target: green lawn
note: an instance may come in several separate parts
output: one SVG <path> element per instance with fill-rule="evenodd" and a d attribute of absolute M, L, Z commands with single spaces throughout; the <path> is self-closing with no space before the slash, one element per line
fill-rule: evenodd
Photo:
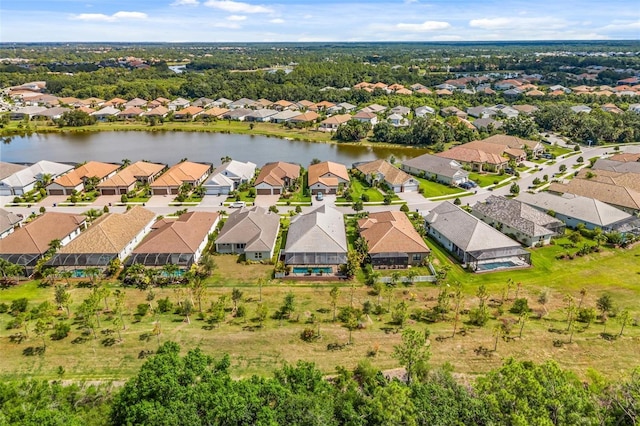
<path fill-rule="evenodd" d="M 562 155 L 572 152 L 572 149 L 563 148 L 559 146 L 554 145 L 546 148 L 545 151 L 550 154 L 557 156 L 555 157 Z"/>
<path fill-rule="evenodd" d="M 361 200 L 364 193 L 369 197 L 369 202 L 380 202 L 380 203 L 384 201 L 384 194 L 382 193 L 376 188 L 370 186 L 365 182 L 355 177 L 352 177 L 350 182 L 349 191 L 352 196 L 353 200 Z M 338 197 L 336 201 L 339 202 L 351 202 L 343 197 Z M 395 199 L 399 198 L 396 195 L 394 198 Z"/>
<path fill-rule="evenodd" d="M 232 196 L 227 197 L 226 202 L 233 202 L 238 201 L 236 196 L 240 195 L 240 199 L 239 201 L 243 201 L 248 203 L 252 203 L 255 201 L 255 197 L 251 197 L 249 194 L 249 189 L 245 191 L 237 191 L 239 190 L 234 191 L 234 195 Z"/>
<path fill-rule="evenodd" d="M 485 187 L 494 184 L 494 181 L 500 181 L 508 177 L 508 175 L 501 176 L 496 174 L 489 174 L 485 173 L 481 174 L 479 173 L 471 173 L 469 178 L 477 183 L 481 187 Z"/>
<path fill-rule="evenodd" d="M 419 183 L 419 186 L 422 191 L 422 195 L 427 198 L 458 194 L 462 192 L 461 188 L 448 186 L 443 184 L 419 177 L 413 176 Z"/>
<path fill-rule="evenodd" d="M 301 183 L 298 189 L 292 193 L 291 192 L 288 197 L 281 196 L 278 202 L 285 202 L 289 201 L 293 203 L 311 203 L 311 197 L 308 192 L 308 186 L 307 173 L 303 171 L 301 178 Z"/>

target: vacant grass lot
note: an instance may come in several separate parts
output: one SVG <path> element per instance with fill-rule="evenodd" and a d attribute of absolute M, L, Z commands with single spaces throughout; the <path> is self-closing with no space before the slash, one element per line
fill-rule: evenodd
<path fill-rule="evenodd" d="M 422 191 L 422 195 L 427 198 L 444 196 L 457 194 L 462 192 L 461 188 L 453 187 L 436 182 L 426 179 L 415 176 L 412 176 L 419 182 L 419 186 Z"/>
<path fill-rule="evenodd" d="M 476 173 L 470 173 L 469 178 L 477 183 L 481 187 L 485 187 L 491 185 L 496 181 L 500 182 L 510 176 L 507 175 L 500 176 L 496 174 Z"/>
<path fill-rule="evenodd" d="M 4 379 L 29 377 L 56 378 L 59 365 L 65 369 L 64 379 L 123 379 L 135 373 L 143 361 L 137 357 L 141 350 L 154 350 L 162 341 L 173 340 L 181 344 L 184 350 L 197 347 L 217 357 L 228 352 L 232 357 L 232 370 L 235 375 L 266 374 L 286 361 L 291 362 L 301 359 L 315 361 L 324 372 L 331 373 L 338 364 L 351 367 L 373 350 L 378 352 L 371 360 L 379 368 L 395 368 L 399 365 L 392 356 L 393 346 L 399 342 L 398 326 L 392 323 L 390 314 L 363 316 L 360 330 L 353 331 L 354 344 L 337 351 L 327 351 L 327 343 L 347 343 L 349 331 L 339 323 L 333 323 L 329 291 L 332 283 L 287 282 L 267 281 L 262 290 L 262 298 L 271 316 L 279 307 L 288 291 L 295 295 L 295 313 L 290 320 L 267 319 L 261 329 L 255 317 L 260 294 L 257 280 L 270 277 L 271 265 L 238 265 L 237 256 L 215 256 L 218 268 L 210 279 L 201 304 L 206 311 L 221 296 L 227 296 L 227 310 L 224 322 L 212 328 L 194 312 L 188 324 L 183 315 L 151 313 L 138 319 L 134 317 L 137 305 L 149 303 L 155 308 L 159 299 L 168 298 L 175 303 L 191 296 L 184 288 L 153 289 L 153 300 L 149 302 L 149 292 L 126 288 L 126 325 L 122 342 L 118 342 L 112 317 L 107 310 L 100 315 L 101 325 L 97 330 L 98 339 L 82 335 L 82 329 L 73 316 L 78 306 L 87 296 L 90 290 L 72 286 L 72 330 L 68 337 L 59 341 L 48 340 L 44 355 L 24 356 L 25 348 L 42 346 L 42 340 L 35 335 L 33 321 L 28 324 L 29 336 L 23 343 L 12 343 L 8 337 L 18 330 L 5 330 L 12 316 L 0 313 L 0 344 L 3 360 L 0 364 L 0 376 Z M 640 326 L 628 325 L 622 336 L 610 342 L 599 337 L 605 325 L 598 321 L 589 326 L 579 323 L 571 344 L 565 331 L 567 324 L 564 298 L 567 293 L 579 301 L 581 288 L 587 290 L 583 306 L 594 307 L 596 299 L 605 292 L 611 294 L 617 307 L 630 309 L 632 319 L 640 319 L 640 246 L 629 250 L 605 249 L 601 252 L 572 260 L 555 261 L 555 256 L 567 249 L 558 245 L 533 251 L 534 267 L 530 269 L 481 275 L 466 273 L 454 264 L 448 273 L 449 285 L 460 282 L 464 293 L 461 321 L 468 321 L 467 311 L 479 304 L 475 294 L 479 284 L 485 284 L 493 301 L 490 310 L 492 318 L 484 328 L 461 324 L 463 331 L 452 338 L 454 313 L 450 311 L 441 322 L 425 323 L 409 320 L 406 326 L 431 330 L 432 365 L 450 363 L 458 373 L 476 374 L 498 366 L 508 356 L 539 361 L 552 358 L 583 377 L 590 366 L 614 378 L 637 365 L 640 342 Z M 516 320 L 516 315 L 508 313 L 517 289 L 512 286 L 503 305 L 499 306 L 509 279 L 521 284 L 518 297 L 526 297 L 532 311 L 519 339 L 519 326 L 514 326 L 508 341 L 499 340 L 497 350 L 493 352 L 495 341 L 493 330 L 498 318 Z M 407 302 L 409 313 L 434 307 L 441 287 L 428 284 L 412 287 L 400 287 L 382 295 L 381 305 L 386 308 L 390 298 L 392 307 L 401 301 Z M 10 289 L 0 290 L 0 301 L 7 303 L 21 297 L 29 298 L 31 307 L 45 300 L 53 301 L 53 288 L 39 288 L 35 281 Z M 342 283 L 338 307 L 353 305 L 359 309 L 366 300 L 377 303 L 378 297 L 360 283 Z M 247 311 L 246 318 L 233 318 L 230 296 L 234 286 L 243 292 L 240 303 Z M 298 338 L 306 326 L 320 331 L 321 339 L 312 343 L 305 343 Z M 446 255 L 434 246 L 436 267 L 449 263 Z M 615 318 L 609 318 L 607 331 L 617 334 L 621 327 Z M 542 289 L 549 290 L 548 304 L 542 306 L 536 301 Z M 65 321 L 66 314 L 61 310 L 55 321 Z M 480 347 L 489 348 L 484 353 L 475 351 Z M 111 291 L 118 287 L 114 284 L 107 284 Z"/>

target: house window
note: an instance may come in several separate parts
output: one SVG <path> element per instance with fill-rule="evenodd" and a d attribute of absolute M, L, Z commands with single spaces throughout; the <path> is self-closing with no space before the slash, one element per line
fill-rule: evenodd
<path fill-rule="evenodd" d="M 263 255 L 263 253 L 261 252 L 257 252 L 259 253 L 255 253 L 255 258 L 258 259 L 262 259 Z"/>
<path fill-rule="evenodd" d="M 240 244 L 236 244 L 236 248 L 239 249 L 244 249 L 246 245 L 245 243 L 238 243 Z"/>
<path fill-rule="evenodd" d="M 413 254 L 413 258 L 412 256 L 413 261 L 420 261 L 421 259 L 421 254 Z"/>

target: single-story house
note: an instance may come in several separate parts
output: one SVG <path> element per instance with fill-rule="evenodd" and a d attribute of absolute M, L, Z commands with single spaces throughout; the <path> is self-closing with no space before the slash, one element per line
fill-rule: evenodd
<path fill-rule="evenodd" d="M 563 222 L 518 200 L 492 195 L 483 202 L 479 202 L 474 205 L 471 212 L 473 216 L 494 227 L 503 233 L 512 237 L 527 247 L 533 247 L 537 245 L 545 245 L 550 243 L 553 236 L 560 235 L 564 232 L 565 226 Z"/>
<path fill-rule="evenodd" d="M 475 171 L 497 171 L 507 166 L 509 160 L 505 155 L 507 150 L 500 145 L 482 142 L 483 141 L 473 141 L 462 145 L 459 145 L 435 155 L 440 157 L 450 159 L 469 166 Z M 521 160 L 526 159 L 526 153 L 522 150 L 513 150 L 512 153 L 517 154 L 517 158 Z"/>
<path fill-rule="evenodd" d="M 378 183 L 384 183 L 396 193 L 403 192 L 410 192 L 417 191 L 419 187 L 419 182 L 414 178 L 385 160 L 376 160 L 371 162 L 360 164 L 356 168 L 365 175 L 365 178 L 370 185 L 375 185 Z"/>
<path fill-rule="evenodd" d="M 57 106 L 57 107 L 50 108 L 40 113 L 34 115 L 32 119 L 41 120 L 56 120 L 62 117 L 64 113 L 71 111 L 71 109 L 64 107 Z"/>
<path fill-rule="evenodd" d="M 221 229 L 215 242 L 216 252 L 223 253 L 245 254 L 247 260 L 258 261 L 268 261 L 273 257 L 280 224 L 280 218 L 278 214 L 269 211 L 261 207 L 256 206 L 251 208 L 241 208 L 230 215 Z"/>
<path fill-rule="evenodd" d="M 80 235 L 81 231 L 86 228 L 86 216 L 67 213 L 47 212 L 19 228 L 0 242 L 0 258 L 23 267 L 27 276 L 31 275 L 36 264 L 43 254 L 50 249 L 50 243 L 57 239 L 63 247 Z"/>
<path fill-rule="evenodd" d="M 227 194 L 236 189 L 240 184 L 250 182 L 254 177 L 256 169 L 256 164 L 249 162 L 244 163 L 236 160 L 231 160 L 215 169 L 210 178 L 203 186 L 207 195 L 214 195 Z"/>
<path fill-rule="evenodd" d="M 124 103 L 125 110 L 126 109 L 132 107 L 142 108 L 147 107 L 148 103 L 146 100 L 137 97 L 133 99 Z M 165 99 L 166 102 L 162 103 L 159 104 L 162 105 L 167 102 L 169 101 Z M 159 97 L 158 101 L 162 100 Z M 115 106 L 119 106 L 117 105 L 112 105 Z"/>
<path fill-rule="evenodd" d="M 204 97 L 200 97 L 195 101 L 191 104 L 194 106 L 200 107 L 204 109 L 211 107 L 214 101 L 213 99 L 208 98 Z"/>
<path fill-rule="evenodd" d="M 230 120 L 244 121 L 246 117 L 254 111 L 250 109 L 244 108 L 239 108 L 235 109 L 231 109 L 219 116 L 223 119 Z"/>
<path fill-rule="evenodd" d="M 284 123 L 289 121 L 289 120 L 298 116 L 302 114 L 298 111 L 294 110 L 286 109 L 271 116 L 270 118 L 271 122 L 281 124 L 279 123 Z"/>
<path fill-rule="evenodd" d="M 407 119 L 402 115 L 395 113 L 390 115 L 387 118 L 387 122 L 391 124 L 392 126 L 397 127 L 405 127 L 409 125 L 409 120 Z"/>
<path fill-rule="evenodd" d="M 148 111 L 143 112 L 142 115 L 144 117 L 148 117 L 163 118 L 167 116 L 169 112 L 169 109 L 162 105 L 160 105 Z"/>
<path fill-rule="evenodd" d="M 271 109 L 263 108 L 261 109 L 255 110 L 245 116 L 245 121 L 254 122 L 267 122 L 271 121 L 271 117 L 278 113 L 278 111 Z"/>
<path fill-rule="evenodd" d="M 88 267 L 106 268 L 112 260 L 118 259 L 122 262 L 131 254 L 133 250 L 143 239 L 146 234 L 150 231 L 156 217 L 155 213 L 140 206 L 136 206 L 123 213 L 106 213 L 98 219 L 85 231 L 55 254 L 46 264 L 49 266 L 60 267 L 66 270 L 75 270 L 78 276 L 82 276 L 82 270 Z"/>
<path fill-rule="evenodd" d="M 371 263 L 374 268 L 402 268 L 419 265 L 429 256 L 430 250 L 405 213 L 397 211 L 370 213 L 368 217 L 358 220 L 358 227 L 361 237 L 366 240 Z"/>
<path fill-rule="evenodd" d="M 376 125 L 378 122 L 378 118 L 376 114 L 372 112 L 360 111 L 359 112 L 355 114 L 352 118 L 353 119 L 361 122 L 368 123 L 372 126 Z"/>
<path fill-rule="evenodd" d="M 97 177 L 100 183 L 115 175 L 120 166 L 117 164 L 90 161 L 81 165 L 67 173 L 57 178 L 50 184 L 46 187 L 47 195 L 71 195 L 74 190 L 78 192 L 83 191 L 86 180 L 93 177 Z"/>
<path fill-rule="evenodd" d="M 342 114 L 340 115 L 336 115 L 329 117 L 324 120 L 320 122 L 319 131 L 332 132 L 337 131 L 338 127 L 343 124 L 347 123 L 352 117 L 350 114 Z"/>
<path fill-rule="evenodd" d="M 482 106 L 473 106 L 475 107 L 470 107 L 466 109 L 467 115 L 476 118 L 489 118 L 496 115 L 496 111 L 495 111 L 488 107 Z"/>
<path fill-rule="evenodd" d="M 463 169 L 461 164 L 454 160 L 429 154 L 425 154 L 403 162 L 401 168 L 408 173 L 430 179 L 448 185 L 459 185 L 469 180 L 469 172 Z"/>
<path fill-rule="evenodd" d="M 120 114 L 120 110 L 114 107 L 110 106 L 108 106 L 94 112 L 90 114 L 90 115 L 94 117 L 99 121 L 105 121 L 109 119 L 109 117 L 116 117 L 119 112 Z"/>
<path fill-rule="evenodd" d="M 133 251 L 127 260 L 126 265 L 141 264 L 148 267 L 153 266 L 160 267 L 167 264 L 177 265 L 183 270 L 188 270 L 192 264 L 197 263 L 204 251 L 209 240 L 209 235 L 213 233 L 219 221 L 219 214 L 215 212 L 188 212 L 175 219 L 164 218 L 153 224 L 150 232 Z"/>
<path fill-rule="evenodd" d="M 232 110 L 237 109 L 248 109 L 252 107 L 257 103 L 253 100 L 248 98 L 242 98 L 235 101 L 231 102 L 227 104 L 227 107 Z"/>
<path fill-rule="evenodd" d="M 225 113 L 229 112 L 229 109 L 221 107 L 217 107 L 215 106 L 203 111 L 200 115 L 200 117 L 205 118 L 215 118 L 222 117 Z"/>
<path fill-rule="evenodd" d="M 585 105 L 574 105 L 576 106 L 571 106 L 570 109 L 575 113 L 590 113 L 592 110 L 593 109 Z"/>
<path fill-rule="evenodd" d="M 334 162 L 326 161 L 316 164 L 310 165 L 308 171 L 308 185 L 313 196 L 320 192 L 327 194 L 336 194 L 340 185 L 348 186 L 350 179 L 346 166 Z"/>
<path fill-rule="evenodd" d="M 424 117 L 428 115 L 432 115 L 435 114 L 435 109 L 429 106 L 421 106 L 417 108 L 416 108 L 414 112 L 416 117 Z"/>
<path fill-rule="evenodd" d="M 26 107 L 21 107 L 14 111 L 11 111 L 9 115 L 11 120 L 22 120 L 26 118 L 30 120 L 35 116 L 40 114 L 46 111 L 47 109 L 46 107 L 36 106 L 28 106 Z"/>
<path fill-rule="evenodd" d="M 124 110 L 117 113 L 116 116 L 121 119 L 133 119 L 142 115 L 145 111 L 139 107 L 133 106 L 129 107 Z"/>
<path fill-rule="evenodd" d="M 128 166 L 121 170 L 112 177 L 98 184 L 98 189 L 102 195 L 122 195 L 134 190 L 136 183 L 149 184 L 153 182 L 167 167 L 166 165 L 153 163 L 143 161 L 139 161 Z"/>
<path fill-rule="evenodd" d="M 6 237 L 10 234 L 14 232 L 14 228 L 20 224 L 23 219 L 23 215 L 18 215 L 14 213 L 1 208 L 0 209 L 0 240 Z"/>
<path fill-rule="evenodd" d="M 169 110 L 174 111 L 178 111 L 182 109 L 186 108 L 190 106 L 190 101 L 187 100 L 183 98 L 178 98 L 174 100 L 169 102 L 167 106 Z"/>
<path fill-rule="evenodd" d="M 507 154 L 511 156 L 508 150 L 512 149 L 527 151 L 531 151 L 534 157 L 538 157 L 544 153 L 545 148 L 544 144 L 538 141 L 529 140 L 507 135 L 497 134 L 481 140 L 481 142 L 494 144 L 503 146 Z"/>
<path fill-rule="evenodd" d="M 472 125 L 479 131 L 494 129 L 495 130 L 500 128 L 504 125 L 502 122 L 495 120 L 491 118 L 480 118 L 473 121 Z"/>
<path fill-rule="evenodd" d="M 386 111 L 388 107 L 377 104 L 372 104 L 365 107 L 363 108 L 359 111 L 367 112 L 371 112 L 375 114 L 380 114 Z"/>
<path fill-rule="evenodd" d="M 0 180 L 4 179 L 24 169 L 28 168 L 28 166 L 23 164 L 19 164 L 0 161 Z"/>
<path fill-rule="evenodd" d="M 0 196 L 22 195 L 34 189 L 37 182 L 47 174 L 52 180 L 70 171 L 74 168 L 67 164 L 53 162 L 45 160 L 41 160 L 6 177 L 0 180 Z"/>
<path fill-rule="evenodd" d="M 631 173 L 640 175 L 640 161 L 618 161 L 611 159 L 598 159 L 594 164 L 592 168 L 593 172 L 597 174 L 601 170 L 614 172 L 621 173 Z"/>
<path fill-rule="evenodd" d="M 212 106 L 217 107 L 221 107 L 228 108 L 229 106 L 233 101 L 229 99 L 225 98 L 219 98 L 213 102 L 212 105 Z"/>
<path fill-rule="evenodd" d="M 315 123 L 319 116 L 315 111 L 307 111 L 307 112 L 297 115 L 289 119 L 288 122 L 289 122 L 293 124 L 308 124 Z"/>
<path fill-rule="evenodd" d="M 174 115 L 174 119 L 179 120 L 190 120 L 200 115 L 204 110 L 203 108 L 196 106 L 190 106 L 176 111 Z"/>
<path fill-rule="evenodd" d="M 640 191 L 610 183 L 587 179 L 574 178 L 565 184 L 552 182 L 547 191 L 562 194 L 567 193 L 596 199 L 611 205 L 634 215 L 640 213 Z"/>
<path fill-rule="evenodd" d="M 300 177 L 300 165 L 283 162 L 274 162 L 265 164 L 256 178 L 254 185 L 258 195 L 276 195 L 283 194 L 289 188 L 295 185 Z"/>
<path fill-rule="evenodd" d="M 150 186 L 154 195 L 165 195 L 178 194 L 181 184 L 190 184 L 195 188 L 204 182 L 209 175 L 212 167 L 208 164 L 197 163 L 188 161 L 184 161 L 173 166 L 167 171 L 152 182 Z"/>
<path fill-rule="evenodd" d="M 326 109 L 327 114 L 349 113 L 350 112 L 354 110 L 355 110 L 356 106 L 351 104 L 347 102 L 341 102 Z"/>
<path fill-rule="evenodd" d="M 410 114 L 411 110 L 409 107 L 403 106 L 397 106 L 393 108 L 390 111 L 391 114 L 397 114 L 402 116 L 406 116 Z"/>
<path fill-rule="evenodd" d="M 580 224 L 584 225 L 586 229 L 592 230 L 599 228 L 604 232 L 618 232 L 625 233 L 629 232 L 640 233 L 640 219 L 624 211 L 596 199 L 569 194 L 558 196 L 544 191 L 536 194 L 522 193 L 516 198 L 521 202 L 525 203 L 539 210 L 551 215 L 565 223 L 566 226 L 575 229 Z"/>
<path fill-rule="evenodd" d="M 450 107 L 441 108 L 440 113 L 443 117 L 456 116 L 465 119 L 467 118 L 467 113 L 454 106 L 450 106 Z"/>
<path fill-rule="evenodd" d="M 328 273 L 337 273 L 339 265 L 346 264 L 348 247 L 343 215 L 337 210 L 325 204 L 308 213 L 296 216 L 291 221 L 288 232 L 284 252 L 284 263 L 292 267 L 294 274 L 305 273 L 308 268 L 317 268 Z"/>
<path fill-rule="evenodd" d="M 433 208 L 428 214 L 425 219 L 428 235 L 440 244 L 470 270 L 478 272 L 525 266 L 531 266 L 530 253 L 522 249 L 520 244 L 450 202 L 446 201 Z"/>

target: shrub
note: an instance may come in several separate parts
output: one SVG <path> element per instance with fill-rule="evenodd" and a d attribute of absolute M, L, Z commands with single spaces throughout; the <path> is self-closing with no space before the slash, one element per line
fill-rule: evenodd
<path fill-rule="evenodd" d="M 519 298 L 514 301 L 514 303 L 512 307 L 511 306 L 510 312 L 516 314 L 521 314 L 525 312 L 529 311 L 528 302 L 529 301 L 525 298 Z"/>
<path fill-rule="evenodd" d="M 22 312 L 26 312 L 28 303 L 28 299 L 24 298 L 20 298 L 13 301 L 11 304 L 9 311 L 14 314 L 20 313 Z"/>
<path fill-rule="evenodd" d="M 310 342 L 318 339 L 319 337 L 315 329 L 307 327 L 301 333 L 300 337 L 303 341 L 308 342 Z"/>
<path fill-rule="evenodd" d="M 364 202 L 368 202 L 370 199 L 368 195 L 369 194 L 362 194 L 361 196 L 361 200 Z"/>
<path fill-rule="evenodd" d="M 5 313 L 9 311 L 9 305 L 6 303 L 0 303 L 0 313 Z"/>
<path fill-rule="evenodd" d="M 406 213 L 409 212 L 409 208 L 407 204 L 403 204 L 400 208 L 400 212 L 401 211 Z"/>
<path fill-rule="evenodd" d="M 170 301 L 168 297 L 167 297 L 163 299 L 159 299 L 157 303 L 158 305 L 158 311 L 161 313 L 165 313 L 170 312 L 172 311 L 174 306 L 172 302 Z M 148 305 L 144 305 L 147 306 L 148 308 Z"/>
<path fill-rule="evenodd" d="M 69 333 L 71 328 L 69 324 L 65 322 L 60 322 L 55 325 L 53 335 L 52 333 L 51 338 L 54 340 L 60 340 L 68 336 Z"/>

